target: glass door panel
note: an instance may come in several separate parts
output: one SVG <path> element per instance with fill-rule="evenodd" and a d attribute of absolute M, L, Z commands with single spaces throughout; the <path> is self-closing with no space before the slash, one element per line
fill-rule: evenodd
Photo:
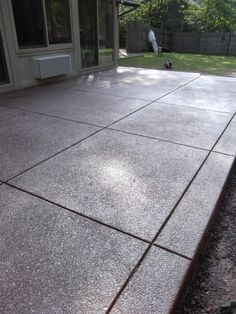
<path fill-rule="evenodd" d="M 98 54 L 97 31 L 97 0 L 89 0 L 83 1 L 79 0 L 79 13 L 80 29 L 80 33 L 81 53 L 82 67 L 85 68 L 98 65 Z"/>
<path fill-rule="evenodd" d="M 113 59 L 113 31 L 114 33 L 113 26 L 113 5 L 112 0 L 98 0 L 99 22 L 99 60 L 100 64 L 105 64 L 111 62 Z"/>
<path fill-rule="evenodd" d="M 9 83 L 9 78 L 8 74 L 6 61 L 4 49 L 3 44 L 1 33 L 1 29 L 0 31 L 0 85 Z"/>

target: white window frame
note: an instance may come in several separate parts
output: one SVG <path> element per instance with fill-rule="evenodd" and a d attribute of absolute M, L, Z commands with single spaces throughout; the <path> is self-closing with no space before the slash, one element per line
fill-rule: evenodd
<path fill-rule="evenodd" d="M 15 46 L 15 50 L 16 54 L 20 54 L 29 55 L 48 52 L 55 51 L 68 50 L 72 50 L 74 46 L 73 27 L 72 29 L 73 22 L 73 18 L 71 0 L 69 0 L 70 19 L 71 37 L 71 43 L 59 44 L 50 44 L 49 42 L 48 33 L 47 20 L 46 13 L 45 0 L 40 0 L 42 1 L 42 5 L 44 22 L 46 42 L 46 46 L 45 47 L 41 47 L 19 48 L 17 35 L 14 16 L 13 11 L 12 0 L 9 0 L 9 7 L 11 24 L 13 25 L 13 33 Z"/>

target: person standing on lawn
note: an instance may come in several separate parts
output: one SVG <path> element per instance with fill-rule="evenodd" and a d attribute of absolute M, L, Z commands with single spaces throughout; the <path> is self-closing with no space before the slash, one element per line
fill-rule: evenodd
<path fill-rule="evenodd" d="M 151 44 L 152 44 L 153 50 L 155 53 L 158 53 L 159 49 L 158 48 L 156 37 L 154 31 L 151 29 L 150 28 L 148 35 L 148 39 Z"/>

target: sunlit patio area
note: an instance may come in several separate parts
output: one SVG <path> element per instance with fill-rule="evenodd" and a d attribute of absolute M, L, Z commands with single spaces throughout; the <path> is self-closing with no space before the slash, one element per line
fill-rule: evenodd
<path fill-rule="evenodd" d="M 120 67 L 40 86 L 0 94 L 0 287 L 0 313 L 17 314 L 35 313 L 39 314 L 118 313 L 136 314 L 151 313 L 166 314 L 176 310 L 192 272 L 192 268 L 205 244 L 207 234 L 236 155 L 236 83 L 234 78 L 202 75 L 195 73 L 163 71 L 126 67 Z"/>

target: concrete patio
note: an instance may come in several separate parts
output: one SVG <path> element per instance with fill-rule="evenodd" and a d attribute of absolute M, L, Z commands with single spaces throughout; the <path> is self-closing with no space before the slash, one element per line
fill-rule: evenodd
<path fill-rule="evenodd" d="M 136 314 L 151 313 L 163 314 L 174 312 L 186 286 L 192 267 L 204 245 L 208 229 L 236 155 L 236 80 L 231 78 L 204 76 L 194 73 L 169 72 L 120 67 L 91 75 L 0 95 L 0 257 L 0 314 L 18 314 L 35 313 L 39 314 L 118 313 Z"/>

